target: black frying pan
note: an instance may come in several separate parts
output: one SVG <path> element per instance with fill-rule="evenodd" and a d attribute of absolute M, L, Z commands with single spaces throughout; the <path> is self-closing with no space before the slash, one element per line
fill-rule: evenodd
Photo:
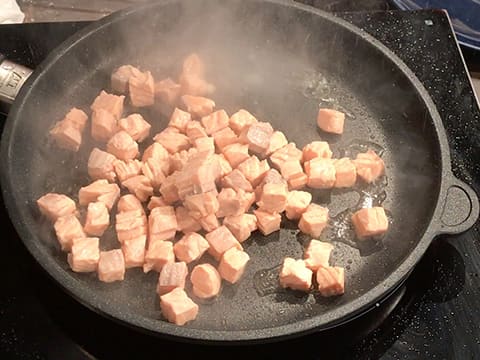
<path fill-rule="evenodd" d="M 49 274 L 73 296 L 91 309 L 128 325 L 154 333 L 194 341 L 239 342 L 278 339 L 336 326 L 361 313 L 390 293 L 410 272 L 435 237 L 442 233 L 459 233 L 469 228 L 478 217 L 478 201 L 474 191 L 452 176 L 447 141 L 440 118 L 427 92 L 409 69 L 379 42 L 353 26 L 321 11 L 286 1 L 247 1 L 192 0 L 188 1 L 163 1 L 117 13 L 91 25 L 68 40 L 48 57 L 24 85 L 11 110 L 3 135 L 1 149 L 3 196 L 13 223 L 28 249 Z M 334 242 L 333 264 L 346 267 L 346 292 L 343 296 L 325 299 L 313 293 L 307 295 L 278 289 L 276 276 L 279 264 L 285 256 L 301 257 L 306 238 L 297 232 L 295 224 L 284 221 L 280 231 L 266 237 L 257 233 L 244 245 L 251 259 L 243 280 L 236 286 L 225 285 L 216 303 L 202 304 L 198 318 L 182 328 L 163 321 L 155 292 L 156 274 L 144 275 L 140 269 L 129 270 L 125 281 L 112 284 L 100 283 L 94 275 L 76 274 L 68 269 L 65 254 L 60 252 L 51 227 L 39 214 L 34 201 L 46 192 L 55 191 L 76 197 L 78 188 L 88 183 L 86 160 L 93 143 L 87 141 L 76 155 L 60 151 L 49 144 L 47 131 L 72 105 L 86 109 L 100 90 L 108 86 L 111 70 L 126 62 L 151 70 L 157 79 L 177 73 L 182 57 L 196 50 L 208 63 L 208 78 L 217 85 L 216 102 L 230 113 L 244 107 L 283 132 L 301 148 L 310 141 L 324 139 L 330 141 L 336 157 L 355 153 L 371 146 L 381 153 L 387 165 L 387 178 L 372 186 L 359 187 L 352 191 L 314 192 L 314 201 L 328 205 L 333 216 L 330 229 L 321 237 Z M 347 219 L 355 208 L 380 202 L 389 212 L 391 227 L 383 242 L 353 242 Z M 319 105 L 337 108 L 347 113 L 345 133 L 339 137 L 329 137 L 317 131 L 315 117 Z M 167 119 L 154 109 L 143 111 L 156 132 L 166 125 Z M 112 232 L 102 239 L 103 249 L 118 247 Z"/>

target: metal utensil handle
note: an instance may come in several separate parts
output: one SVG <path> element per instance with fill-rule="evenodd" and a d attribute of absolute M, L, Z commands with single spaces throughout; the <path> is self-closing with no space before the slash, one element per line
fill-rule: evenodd
<path fill-rule="evenodd" d="M 12 104 L 19 91 L 29 76 L 32 72 L 32 70 L 22 65 L 17 64 L 7 59 L 0 53 L 0 102 L 8 105 Z"/>

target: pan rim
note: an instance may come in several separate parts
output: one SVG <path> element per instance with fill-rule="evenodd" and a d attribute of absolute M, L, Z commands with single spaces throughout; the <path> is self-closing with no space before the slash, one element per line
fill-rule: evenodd
<path fill-rule="evenodd" d="M 177 326 L 161 320 L 149 318 L 136 314 L 128 314 L 108 305 L 106 301 L 100 301 L 93 291 L 84 284 L 70 276 L 35 240 L 35 236 L 21 222 L 21 211 L 15 196 L 15 187 L 10 178 L 11 150 L 10 135 L 14 128 L 15 120 L 21 112 L 22 106 L 35 84 L 49 68 L 71 48 L 92 34 L 111 24 L 121 20 L 124 16 L 153 7 L 176 3 L 178 0 L 161 0 L 134 8 L 126 9 L 108 16 L 88 26 L 68 39 L 52 52 L 41 64 L 23 87 L 8 116 L 3 133 L 0 147 L 1 171 L 0 177 L 3 195 L 10 218 L 22 241 L 34 258 L 41 266 L 68 294 L 87 307 L 108 318 L 146 332 L 177 340 L 229 344 L 242 344 L 246 342 L 271 342 L 299 336 L 340 325 L 371 306 L 374 302 L 384 298 L 388 292 L 404 279 L 423 255 L 438 231 L 436 222 L 442 210 L 442 204 L 440 200 L 445 198 L 448 186 L 447 179 L 451 178 L 449 146 L 440 139 L 446 139 L 446 133 L 440 116 L 433 101 L 422 83 L 400 58 L 374 37 L 346 21 L 326 12 L 304 5 L 287 0 L 263 0 L 265 2 L 292 8 L 311 13 L 331 23 L 344 28 L 376 48 L 391 62 L 396 66 L 417 91 L 432 119 L 435 129 L 436 142 L 439 146 L 440 173 L 442 174 L 439 190 L 431 220 L 415 248 L 389 276 L 359 297 L 331 311 L 306 319 L 284 325 L 261 329 L 241 330 L 211 330 Z M 257 2 L 262 0 L 248 0 Z"/>

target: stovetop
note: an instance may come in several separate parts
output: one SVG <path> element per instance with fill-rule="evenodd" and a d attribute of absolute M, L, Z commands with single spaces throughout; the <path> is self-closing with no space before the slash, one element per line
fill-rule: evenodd
<path fill-rule="evenodd" d="M 435 239 L 427 253 L 401 288 L 366 314 L 345 325 L 323 332 L 275 344 L 238 347 L 206 346 L 176 343 L 149 336 L 115 323 L 91 311 L 68 296 L 43 272 L 26 250 L 15 232 L 2 203 L 0 207 L 3 236 L 0 260 L 0 358 L 33 359 L 152 358 L 173 354 L 176 358 L 207 356 L 212 358 L 233 356 L 237 357 L 280 358 L 293 350 L 300 359 L 480 359 L 480 223 L 466 233 L 456 236 L 445 236 Z M 377 12 L 337 13 L 342 17 L 367 31 L 384 43 L 406 62 L 428 89 L 441 115 L 447 131 L 451 149 L 454 174 L 480 192 L 480 112 L 446 14 L 440 11 L 395 12 Z M 87 23 L 49 23 L 0 26 L 0 51 L 13 60 L 34 67 L 59 43 Z"/>

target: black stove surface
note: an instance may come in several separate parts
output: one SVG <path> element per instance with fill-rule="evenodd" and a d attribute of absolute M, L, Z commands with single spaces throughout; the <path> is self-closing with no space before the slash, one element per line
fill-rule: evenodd
<path fill-rule="evenodd" d="M 33 260 L 14 231 L 2 203 L 0 208 L 4 237 L 0 260 L 0 358 L 40 359 L 141 358 L 153 358 L 172 353 L 177 359 L 189 356 L 231 357 L 282 358 L 293 349 L 298 358 L 307 359 L 327 358 L 336 359 L 480 359 L 480 224 L 462 235 L 437 238 L 409 278 L 395 293 L 362 316 L 344 325 L 328 331 L 274 344 L 239 347 L 218 347 L 182 344 L 151 337 L 113 322 L 91 311 L 65 294 Z M 480 157 L 480 112 L 446 14 L 440 11 L 421 11 L 417 12 L 399 12 L 339 13 L 338 15 L 359 26 L 383 42 L 406 62 L 428 89 L 442 117 L 449 137 L 455 174 L 480 193 L 480 162 L 476 162 Z M 60 42 L 87 23 L 53 23 L 0 26 L 0 52 L 23 64 L 34 67 Z"/>

